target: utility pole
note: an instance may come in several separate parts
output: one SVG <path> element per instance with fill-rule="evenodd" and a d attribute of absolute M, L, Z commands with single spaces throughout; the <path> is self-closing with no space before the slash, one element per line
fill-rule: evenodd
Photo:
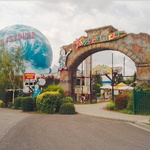
<path fill-rule="evenodd" d="M 92 56 L 90 54 L 90 103 L 92 103 Z"/>
<path fill-rule="evenodd" d="M 123 76 L 125 76 L 125 58 L 124 56 L 123 65 Z"/>
<path fill-rule="evenodd" d="M 114 82 L 113 69 L 113 52 L 112 54 L 112 99 L 114 102 Z"/>
<path fill-rule="evenodd" d="M 90 103 L 92 103 L 92 71 L 90 69 Z"/>

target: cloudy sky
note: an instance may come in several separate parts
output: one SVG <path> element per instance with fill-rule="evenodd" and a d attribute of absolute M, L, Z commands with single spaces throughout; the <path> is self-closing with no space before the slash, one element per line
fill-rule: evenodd
<path fill-rule="evenodd" d="M 111 0 L 58 0 L 26 1 L 21 0 L 15 1 L 14 0 L 4 1 L 0 0 L 0 30 L 8 26 L 18 24 L 22 24 L 32 26 L 40 31 L 46 36 L 50 43 L 53 51 L 53 65 L 58 63 L 60 47 L 71 43 L 77 38 L 83 35 L 86 35 L 85 30 L 104 26 L 111 25 L 121 31 L 123 30 L 129 33 L 138 33 L 142 32 L 150 34 L 150 23 L 149 19 L 150 11 L 150 1 L 148 0 Z M 111 65 L 111 56 L 114 52 L 114 65 L 117 66 L 123 65 L 123 59 L 126 55 L 112 51 L 106 52 L 100 52 L 93 56 L 94 59 L 93 64 L 96 65 L 100 64 Z M 132 75 L 135 70 L 135 64 L 130 59 L 126 57 L 126 75 Z"/>

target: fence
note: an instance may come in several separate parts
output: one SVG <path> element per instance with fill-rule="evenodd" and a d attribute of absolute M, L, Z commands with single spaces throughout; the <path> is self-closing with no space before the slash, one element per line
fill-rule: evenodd
<path fill-rule="evenodd" d="M 133 90 L 134 99 L 133 108 L 134 114 L 141 114 L 150 115 L 150 93 L 146 92 L 145 92 L 142 90 L 139 91 Z"/>

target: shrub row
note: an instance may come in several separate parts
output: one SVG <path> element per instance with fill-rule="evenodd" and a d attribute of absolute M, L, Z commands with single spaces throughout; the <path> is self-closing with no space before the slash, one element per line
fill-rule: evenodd
<path fill-rule="evenodd" d="M 14 109 L 22 109 L 24 111 L 33 111 L 35 108 L 35 102 L 34 98 L 30 97 L 17 97 L 16 99 L 15 97 L 14 104 Z"/>
<path fill-rule="evenodd" d="M 64 97 L 64 91 L 60 86 L 52 85 L 43 90 L 43 93 L 42 93 L 35 98 L 37 99 L 30 97 L 19 97 L 15 98 L 14 103 L 13 105 L 12 102 L 8 103 L 8 107 L 11 108 L 17 109 L 21 109 L 24 111 L 32 111 L 36 109 L 38 112 L 42 113 L 51 114 L 57 112 L 61 113 L 62 114 L 75 114 L 75 108 L 73 103 L 73 99 L 70 97 Z M 0 102 L 0 108 L 2 104 Z"/>

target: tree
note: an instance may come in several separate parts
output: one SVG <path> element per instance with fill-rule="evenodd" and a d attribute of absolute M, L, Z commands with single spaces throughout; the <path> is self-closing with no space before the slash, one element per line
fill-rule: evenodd
<path fill-rule="evenodd" d="M 123 82 L 123 78 L 122 74 L 117 73 L 119 72 L 114 72 L 113 75 L 114 84 L 119 84 L 117 83 Z"/>
<path fill-rule="evenodd" d="M 125 85 L 126 84 L 129 85 L 134 82 L 133 77 L 130 77 L 124 80 Z"/>
<path fill-rule="evenodd" d="M 135 71 L 133 78 L 133 82 L 135 82 L 137 77 L 136 73 Z"/>
<path fill-rule="evenodd" d="M 0 65 L 1 63 L 0 70 L 0 77 L 1 75 L 0 82 L 0 91 L 3 92 L 8 89 L 13 89 L 14 92 L 15 88 L 19 88 L 20 82 L 22 80 L 19 80 L 21 74 L 22 75 L 24 73 L 25 69 L 24 63 L 24 59 L 21 55 L 21 48 L 17 48 L 19 49 L 14 50 L 15 52 L 14 54 L 10 54 L 9 52 L 2 49 L 1 51 L 0 49 Z M 13 95 L 13 100 L 14 98 L 14 93 Z"/>
<path fill-rule="evenodd" d="M 95 94 L 100 93 L 100 88 L 102 85 L 102 76 L 101 78 L 100 74 L 96 75 L 95 76 L 95 80 L 92 82 L 94 82 L 93 87 L 94 92 L 95 90 Z"/>

